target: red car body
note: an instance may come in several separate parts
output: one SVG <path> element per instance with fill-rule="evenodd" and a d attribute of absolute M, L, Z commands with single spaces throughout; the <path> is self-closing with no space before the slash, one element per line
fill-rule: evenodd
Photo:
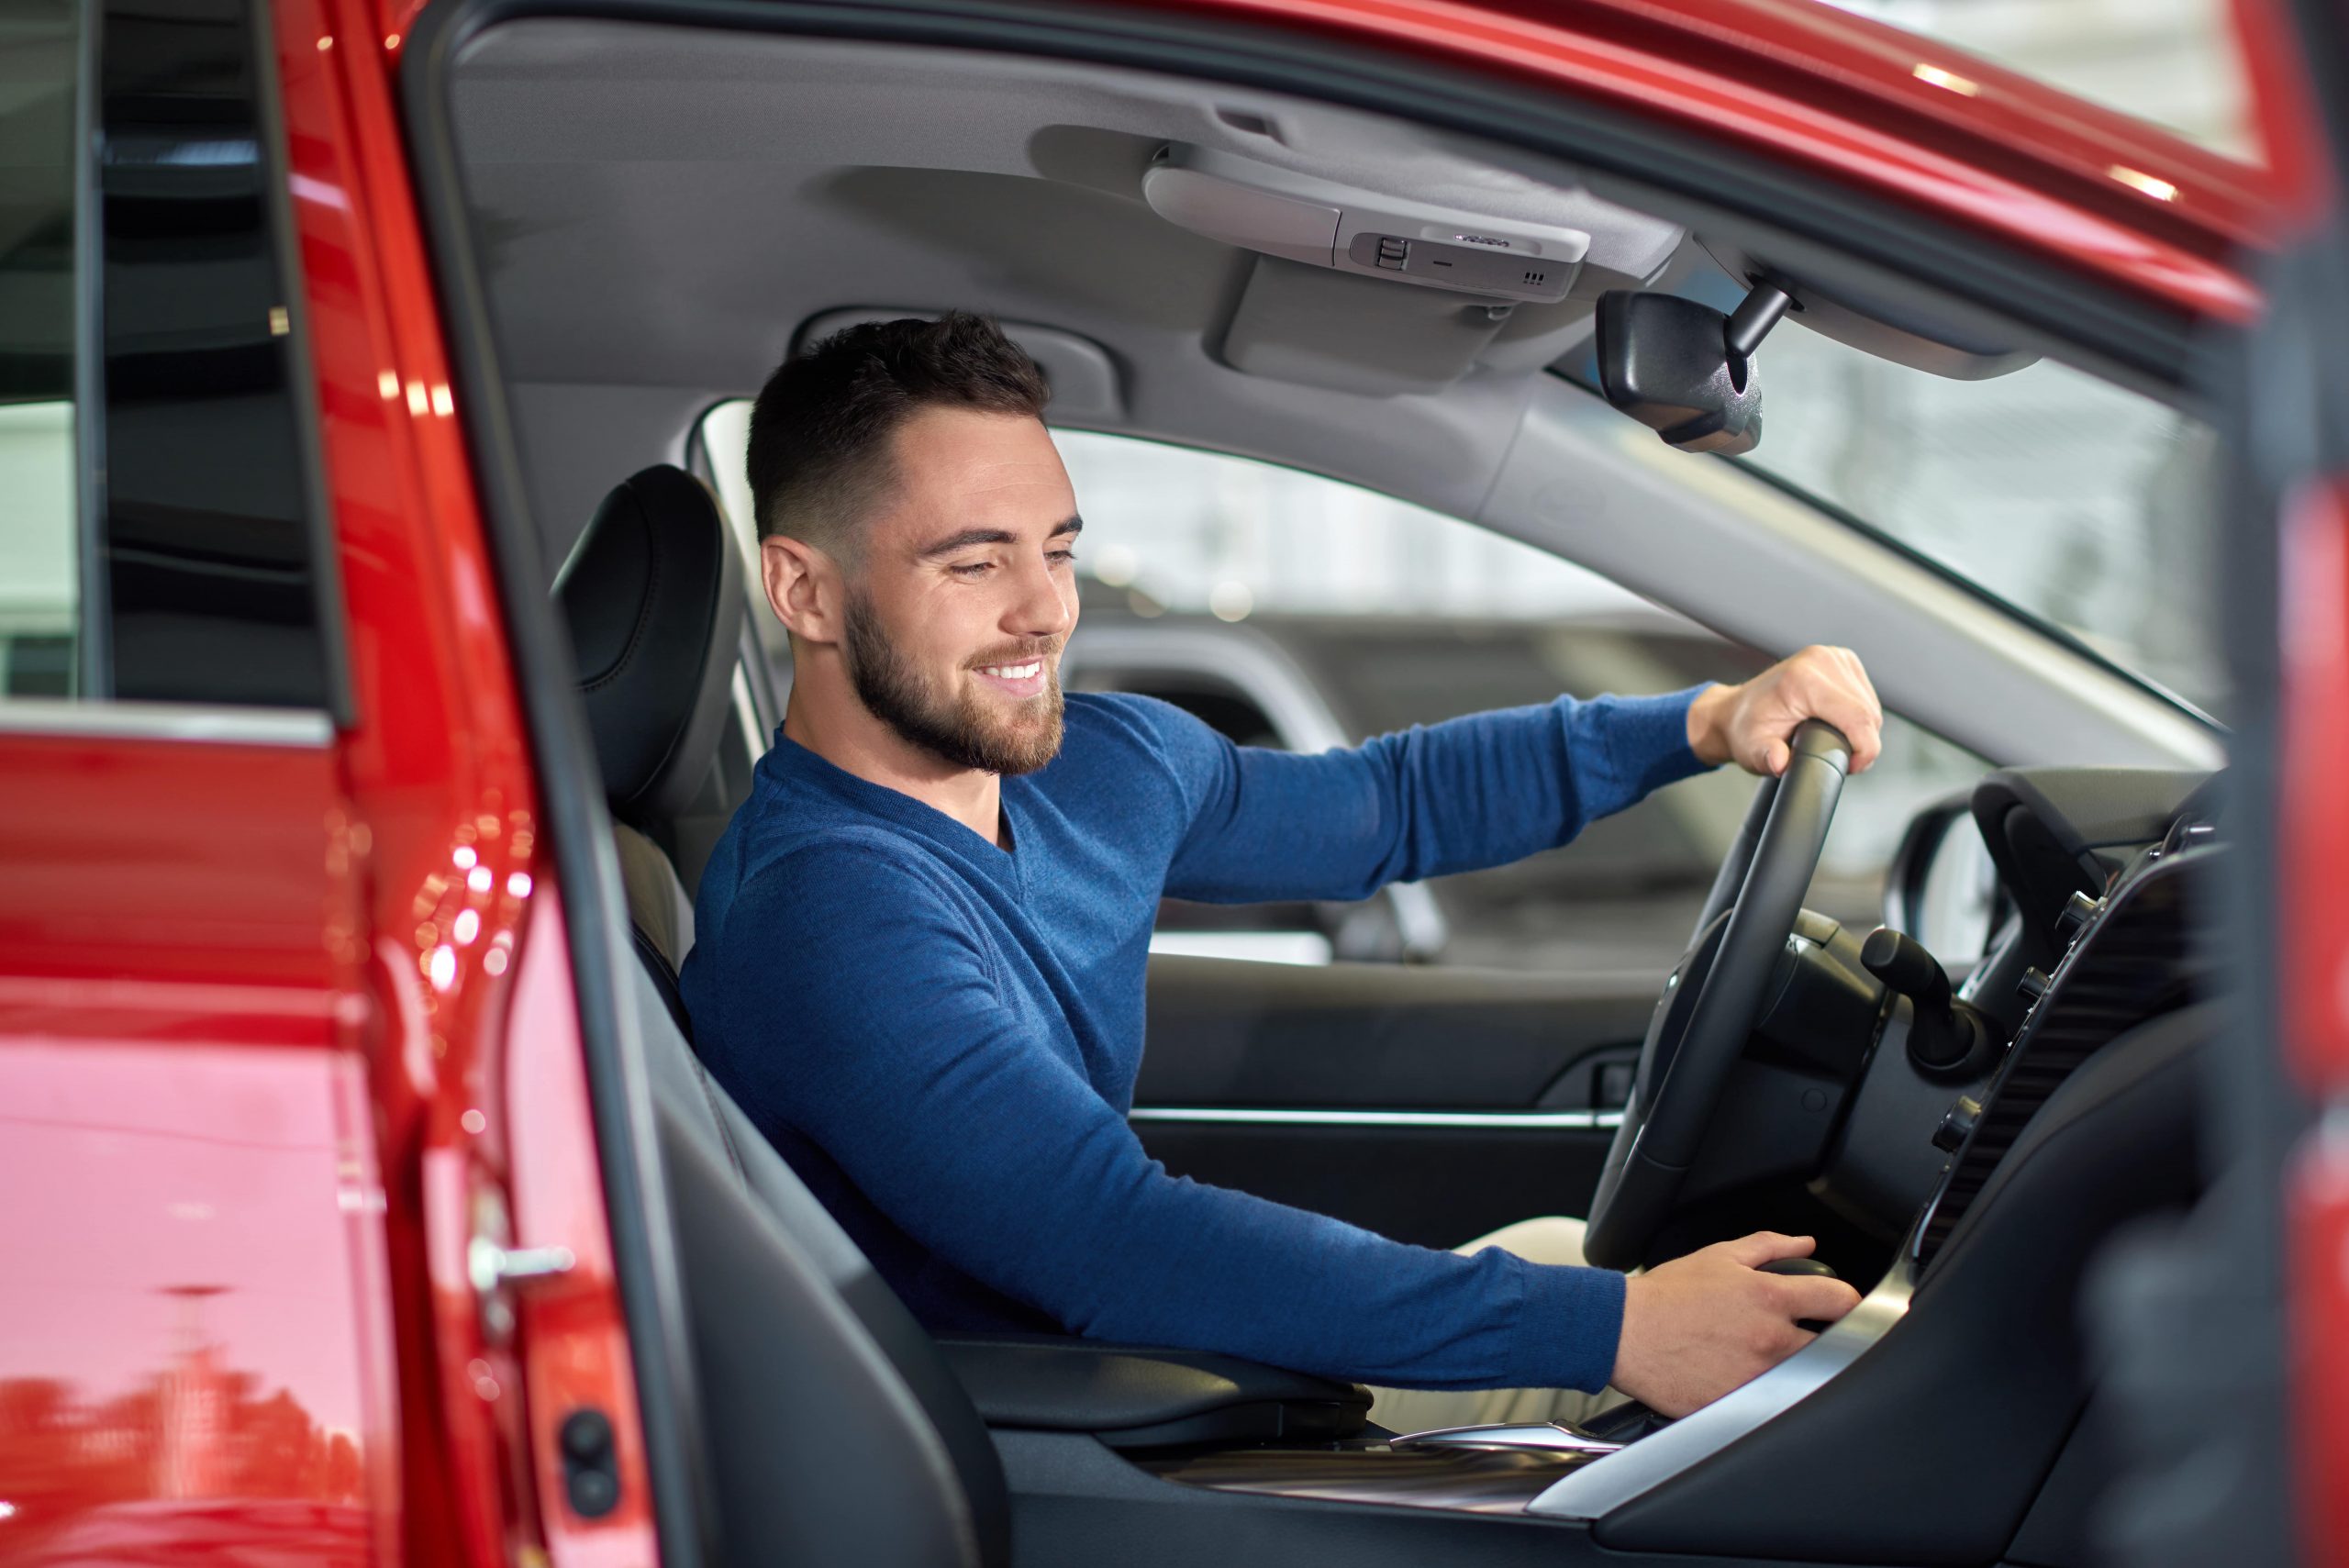
<path fill-rule="evenodd" d="M 271 8 L 305 311 L 350 651 L 349 720 L 208 732 L 204 715 L 96 704 L 0 724 L 0 1186 L 12 1195 L 0 1243 L 0 1561 L 61 1562 L 236 1546 L 252 1562 L 649 1563 L 658 1554 L 562 912 L 541 835 L 540 794 L 402 124 L 398 83 L 417 4 L 284 0 Z M 2314 221 L 2325 179 L 2281 18 L 2247 7 L 2242 34 L 2272 157 L 2263 173 L 2016 75 L 1808 0 L 1603 0 L 1570 8 L 1524 0 L 1183 0 L 1167 10 L 1308 33 L 1516 80 L 1935 216 L 2188 317 L 2240 327 L 2260 310 L 2250 265 Z M 2335 891 L 2349 873 L 2349 630 L 2343 502 L 2311 498 L 2293 528 L 2287 835 L 2306 850 L 2283 884 L 2296 973 L 2295 1062 L 2318 1093 L 2349 1083 L 2349 1029 L 2340 999 L 2349 934 Z M 2301 1323 L 2348 1322 L 2349 1155 L 2314 1151 L 2297 1195 Z M 553 1413 L 585 1403 L 612 1415 L 622 1503 L 595 1520 L 564 1507 Z M 573 1250 L 571 1272 L 518 1293 L 512 1338 L 485 1331 L 467 1251 L 479 1237 Z M 2322 1353 L 2302 1405 L 2310 1463 L 2349 1462 L 2349 1362 L 2332 1336 L 2310 1336 Z M 2338 1551 L 2349 1532 L 2337 1511 L 2310 1521 Z"/>

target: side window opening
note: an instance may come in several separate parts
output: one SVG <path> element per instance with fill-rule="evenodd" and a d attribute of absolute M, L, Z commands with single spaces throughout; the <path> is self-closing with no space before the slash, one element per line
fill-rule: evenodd
<path fill-rule="evenodd" d="M 1709 680 L 1742 681 L 1768 662 L 1576 565 L 1477 526 L 1315 474 L 1142 439 L 1054 429 L 1087 520 L 1078 554 L 1082 617 L 1063 671 L 1069 689 L 1129 691 L 1173 701 L 1237 742 L 1315 751 L 1475 711 L 1576 695 L 1663 694 Z M 1686 781 L 1585 830 L 1573 844 L 1513 865 L 1389 890 L 1360 905 L 1163 906 L 1154 950 L 1305 962 L 1412 960 L 1520 970 L 1664 973 L 1677 958 L 1755 783 L 1728 769 Z M 1886 760 L 1847 789 L 1809 905 L 1865 930 L 1881 918 L 1884 873 L 1911 812 L 1977 777 L 1987 763 L 1890 715 Z M 750 402 L 719 404 L 700 425 L 701 453 L 747 556 L 756 555 L 742 458 Z M 778 694 L 788 691 L 788 644 L 762 604 L 752 617 Z"/>
<path fill-rule="evenodd" d="M 12 502 L 0 519 L 0 696 L 182 702 L 310 709 L 340 707 L 339 604 L 311 469 L 296 309 L 283 237 L 284 192 L 250 14 L 244 0 L 208 0 L 160 9 L 117 2 L 86 6 L 38 3 L 15 9 L 0 38 L 0 480 Z"/>

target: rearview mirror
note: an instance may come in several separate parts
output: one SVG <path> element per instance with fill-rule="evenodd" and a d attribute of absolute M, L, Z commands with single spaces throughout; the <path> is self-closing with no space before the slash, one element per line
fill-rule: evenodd
<path fill-rule="evenodd" d="M 1792 301 L 1785 292 L 1764 284 L 1731 316 L 1689 298 L 1628 289 L 1603 294 L 1598 309 L 1598 370 L 1602 391 L 1611 405 L 1657 430 L 1664 441 L 1681 450 L 1736 455 L 1753 450 L 1761 435 L 1761 395 L 1753 350 Z"/>

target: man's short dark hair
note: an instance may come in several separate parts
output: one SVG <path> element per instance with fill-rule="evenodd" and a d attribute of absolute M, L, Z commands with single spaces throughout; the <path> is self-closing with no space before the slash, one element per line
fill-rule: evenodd
<path fill-rule="evenodd" d="M 760 539 L 780 534 L 812 545 L 839 560 L 853 562 L 860 524 L 896 483 L 890 440 L 914 413 L 933 406 L 1040 417 L 1050 390 L 1036 362 L 986 317 L 953 311 L 934 321 L 910 317 L 852 327 L 821 339 L 777 367 L 758 395 L 751 419 L 746 463 Z"/>

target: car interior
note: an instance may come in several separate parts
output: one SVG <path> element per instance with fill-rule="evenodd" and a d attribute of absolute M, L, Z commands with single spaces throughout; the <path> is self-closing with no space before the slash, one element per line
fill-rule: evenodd
<path fill-rule="evenodd" d="M 453 33 L 419 95 L 451 150 L 442 255 L 468 267 L 522 503 L 572 655 L 610 843 L 591 852 L 628 917 L 614 1027 L 658 1134 L 633 1214 L 673 1259 L 714 1560 L 997 1563 L 1712 1562 L 2076 1564 L 2090 1562 L 2106 1420 L 2078 1308 L 2092 1255 L 2135 1218 L 2199 1201 L 2194 1056 L 2213 1035 L 2212 867 L 2226 855 L 2219 732 L 2087 650 L 1700 450 L 1673 450 L 1634 408 L 1555 371 L 1591 353 L 1605 311 L 1722 274 L 1800 301 L 1795 325 L 1943 376 L 1991 377 L 2047 353 L 2168 399 L 2163 353 L 2065 340 L 1939 286 L 1611 169 L 1301 93 L 1001 48 L 545 15 Z M 1887 876 L 1896 911 L 1919 910 L 1940 861 L 1977 830 L 1998 878 L 1996 931 L 1976 950 L 1936 953 L 1913 918 L 1881 932 L 1805 906 L 1850 760 L 1832 730 L 1807 729 L 1785 779 L 1761 784 L 1671 976 L 1513 973 L 1402 963 L 1300 965 L 1156 957 L 1135 1132 L 1170 1169 L 1442 1247 L 1537 1213 L 1588 1215 L 1593 1262 L 1632 1269 L 1757 1227 L 1808 1234 L 1865 1303 L 1768 1374 L 1676 1422 L 1627 1403 L 1589 1422 L 1414 1435 L 1374 1427 L 1363 1387 L 1199 1351 L 1049 1337 L 927 1334 L 696 1060 L 674 974 L 693 940 L 691 883 L 782 714 L 755 621 L 764 610 L 693 433 L 707 408 L 755 389 L 783 353 L 848 322 L 952 308 L 991 313 L 1048 371 L 1054 426 L 1148 436 L 1343 477 L 1575 559 L 1715 632 L 1763 651 L 1827 640 L 1861 648 L 1887 705 L 1993 763 L 1965 795 L 1919 817 Z"/>

